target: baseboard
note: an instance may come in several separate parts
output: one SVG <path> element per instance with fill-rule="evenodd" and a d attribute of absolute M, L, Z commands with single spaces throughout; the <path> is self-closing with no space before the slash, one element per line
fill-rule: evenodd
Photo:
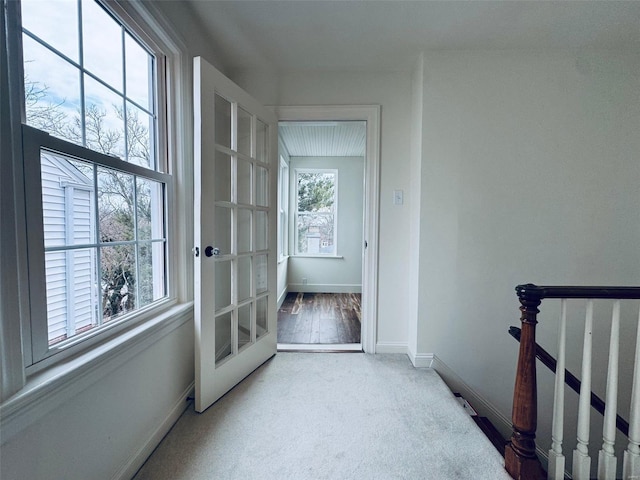
<path fill-rule="evenodd" d="M 189 405 L 187 399 L 193 395 L 195 382 L 192 382 L 182 394 L 164 419 L 151 435 L 148 441 L 137 451 L 133 455 L 112 478 L 114 480 L 128 480 L 132 478 L 142 466 L 179 418 Z"/>
<path fill-rule="evenodd" d="M 409 357 L 412 363 L 415 368 L 432 368 L 432 365 L 435 358 L 435 355 L 431 353 L 423 354 L 419 354 L 409 353 Z"/>
<path fill-rule="evenodd" d="M 404 342 L 377 342 L 375 349 L 375 353 L 388 354 L 407 354 L 407 344 Z"/>
<path fill-rule="evenodd" d="M 288 293 L 288 289 L 289 288 L 285 287 L 282 292 L 279 296 L 277 302 L 277 309 L 279 309 L 282 305 Z"/>
<path fill-rule="evenodd" d="M 362 284 L 296 284 L 288 283 L 288 291 L 291 292 L 314 293 L 362 293 Z"/>

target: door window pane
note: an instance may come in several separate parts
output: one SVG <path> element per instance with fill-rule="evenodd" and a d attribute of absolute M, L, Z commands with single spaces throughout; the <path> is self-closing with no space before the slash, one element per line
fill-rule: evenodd
<path fill-rule="evenodd" d="M 223 261 L 221 262 L 216 262 L 215 267 L 215 307 L 217 311 L 230 305 L 231 303 L 231 287 L 232 283 L 231 268 L 231 261 Z"/>
<path fill-rule="evenodd" d="M 226 147 L 231 148 L 231 104 L 224 98 L 216 94 L 215 97 L 215 142 Z"/>
<path fill-rule="evenodd" d="M 256 170 L 256 205 L 261 206 L 269 206 L 269 187 L 268 170 L 265 168 L 257 165 Z"/>
<path fill-rule="evenodd" d="M 252 304 L 247 305 L 243 306 L 238 309 L 238 347 L 239 351 L 243 347 L 251 342 L 251 310 Z"/>
<path fill-rule="evenodd" d="M 256 295 L 264 292 L 268 290 L 267 261 L 267 255 L 257 255 L 255 258 L 255 273 L 256 291 Z"/>
<path fill-rule="evenodd" d="M 216 201 L 224 201 L 231 202 L 231 157 L 223 152 L 216 151 L 215 156 L 215 187 L 214 196 Z"/>
<path fill-rule="evenodd" d="M 238 140 L 237 151 L 242 154 L 249 156 L 251 155 L 251 123 L 252 115 L 240 107 L 238 107 Z"/>
<path fill-rule="evenodd" d="M 251 297 L 251 280 L 252 276 L 251 267 L 251 257 L 240 257 L 238 260 L 238 270 L 237 274 L 238 282 L 238 304 L 245 300 Z"/>
<path fill-rule="evenodd" d="M 226 207 L 221 207 L 215 206 L 215 214 L 214 247 L 219 249 L 221 255 L 226 255 L 231 253 L 231 209 Z"/>
<path fill-rule="evenodd" d="M 237 203 L 247 205 L 251 204 L 252 180 L 252 164 L 249 162 L 238 158 L 237 185 Z"/>
<path fill-rule="evenodd" d="M 215 361 L 216 365 L 223 360 L 232 354 L 232 316 L 231 312 L 229 312 L 215 317 Z"/>
<path fill-rule="evenodd" d="M 238 208 L 238 245 L 237 243 L 238 253 L 246 253 L 251 251 L 252 225 L 252 211 L 248 209 Z"/>
<path fill-rule="evenodd" d="M 259 298 L 256 302 L 256 338 L 259 338 L 268 333 L 268 296 Z"/>
<path fill-rule="evenodd" d="M 268 233 L 267 212 L 263 211 L 256 211 L 256 244 L 255 249 L 258 251 L 262 250 L 266 250 L 268 246 L 267 237 L 268 239 Z"/>
<path fill-rule="evenodd" d="M 268 137 L 267 135 L 268 127 L 265 123 L 258 119 L 257 121 L 256 142 L 256 157 L 258 161 L 264 162 L 268 162 L 267 149 L 267 143 Z"/>

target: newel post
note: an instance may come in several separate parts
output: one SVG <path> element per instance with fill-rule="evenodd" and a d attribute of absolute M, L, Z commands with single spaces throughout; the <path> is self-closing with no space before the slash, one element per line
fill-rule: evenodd
<path fill-rule="evenodd" d="M 521 319 L 521 337 L 514 392 L 512 416 L 513 433 L 505 451 L 505 467 L 508 473 L 516 480 L 540 480 L 545 476 L 536 452 L 535 435 L 537 425 L 537 394 L 535 344 L 535 332 L 537 321 L 538 308 L 543 296 L 543 291 L 534 285 L 529 284 L 516 287 L 520 303 Z"/>

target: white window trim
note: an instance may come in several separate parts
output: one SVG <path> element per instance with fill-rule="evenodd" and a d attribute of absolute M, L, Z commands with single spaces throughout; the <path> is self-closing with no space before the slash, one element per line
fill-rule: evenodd
<path fill-rule="evenodd" d="M 155 308 L 140 312 L 138 321 L 123 325 L 122 329 L 96 339 L 91 345 L 87 343 L 82 352 L 61 362 L 64 356 L 56 355 L 56 364 L 48 365 L 44 361 L 26 371 L 22 349 L 27 342 L 25 331 L 21 333 L 21 321 L 30 321 L 27 270 L 26 228 L 22 219 L 26 217 L 23 184 L 24 177 L 21 132 L 23 87 L 22 83 L 21 38 L 19 19 L 19 2 L 0 0 L 3 8 L 2 35 L 8 30 L 9 55 L 2 55 L 3 88 L 8 77 L 8 90 L 16 93 L 2 98 L 2 118 L 0 124 L 3 136 L 12 140 L 2 144 L 2 189 L 3 211 L 10 210 L 1 218 L 16 226 L 15 235 L 8 235 L 12 229 L 2 229 L 2 309 L 0 319 L 0 332 L 2 336 L 2 354 L 0 422 L 4 442 L 8 434 L 22 429 L 66 401 L 82 387 L 96 381 L 128 359 L 138 354 L 193 317 L 193 267 L 188 247 L 192 242 L 193 222 L 189 213 L 192 203 L 192 165 L 186 161 L 178 163 L 177 159 L 192 158 L 192 146 L 189 141 L 192 124 L 192 105 L 188 88 L 192 81 L 190 58 L 186 46 L 170 25 L 151 3 L 104 1 L 128 25 L 142 26 L 162 44 L 162 49 L 168 60 L 166 65 L 168 92 L 161 92 L 158 102 L 167 102 L 167 131 L 166 152 L 169 159 L 168 170 L 172 177 L 173 204 L 167 207 L 167 241 L 173 245 L 167 259 L 167 301 Z"/>
<path fill-rule="evenodd" d="M 284 262 L 288 257 L 288 249 L 289 251 L 288 238 L 289 210 L 289 166 L 282 155 L 280 155 L 279 166 L 278 208 L 278 263 Z"/>
<path fill-rule="evenodd" d="M 290 216 L 293 229 L 293 242 L 294 240 L 293 256 L 300 258 L 304 257 L 321 258 L 341 258 L 338 253 L 338 211 L 339 213 L 338 196 L 339 180 L 338 169 L 318 168 L 311 168 L 299 167 L 294 169 L 294 180 L 293 184 L 294 204 L 295 209 L 294 214 Z M 297 226 L 299 210 L 298 207 L 298 173 L 329 173 L 334 174 L 335 178 L 334 187 L 334 203 L 333 220 L 334 228 L 333 233 L 334 249 L 332 254 L 316 254 L 302 253 L 298 252 L 298 230 Z"/>

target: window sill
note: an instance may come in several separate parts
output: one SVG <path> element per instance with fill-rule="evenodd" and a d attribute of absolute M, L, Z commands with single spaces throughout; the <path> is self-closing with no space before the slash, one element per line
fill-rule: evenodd
<path fill-rule="evenodd" d="M 343 256 L 335 255 L 313 255 L 297 254 L 290 257 L 295 258 L 310 258 L 331 259 L 344 259 L 344 257 Z"/>
<path fill-rule="evenodd" d="M 104 376 L 122 365 L 185 323 L 193 319 L 193 302 L 175 305 L 149 321 L 145 322 L 118 336 L 77 356 L 60 362 L 29 377 L 24 387 L 0 406 L 0 427 L 3 443 L 88 387 Z"/>

